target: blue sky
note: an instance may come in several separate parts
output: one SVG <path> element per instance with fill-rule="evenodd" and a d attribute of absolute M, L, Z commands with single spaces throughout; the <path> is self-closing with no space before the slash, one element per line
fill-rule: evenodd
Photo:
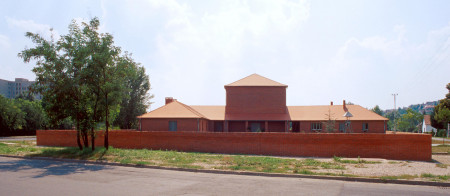
<path fill-rule="evenodd" d="M 11 80 L 18 77 L 34 80 L 35 76 L 31 71 L 33 64 L 25 64 L 16 56 L 20 51 L 33 46 L 32 42 L 23 35 L 28 31 L 50 36 L 49 29 L 53 28 L 56 37 L 67 33 L 67 28 L 72 19 L 87 20 L 93 17 L 100 17 L 101 31 L 113 34 L 117 45 L 132 53 L 134 58 L 146 68 L 152 87 L 151 93 L 155 95 L 151 109 L 155 109 L 164 104 L 164 97 L 173 97 L 188 105 L 225 105 L 224 85 L 254 73 L 259 74 L 288 85 L 287 96 L 287 105 L 327 105 L 331 100 L 340 105 L 344 99 L 368 108 L 378 105 L 383 109 L 393 108 L 393 93 L 398 93 L 397 106 L 404 106 L 442 99 L 446 93 L 445 85 L 450 82 L 450 1 L 441 0 L 417 1 L 404 0 L 368 1 L 359 0 L 353 1 L 291 1 L 287 0 L 267 1 L 240 1 L 236 0 L 210 1 L 177 1 L 173 0 L 155 1 L 18 1 L 0 1 L 0 78 Z"/>

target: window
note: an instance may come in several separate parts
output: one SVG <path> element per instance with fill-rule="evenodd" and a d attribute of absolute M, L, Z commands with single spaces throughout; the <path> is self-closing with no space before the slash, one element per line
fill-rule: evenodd
<path fill-rule="evenodd" d="M 368 123 L 363 123 L 362 126 L 362 130 L 365 132 L 367 132 L 369 128 Z"/>
<path fill-rule="evenodd" d="M 339 123 L 339 131 L 341 132 L 345 132 L 345 123 Z"/>
<path fill-rule="evenodd" d="M 322 130 L 322 126 L 321 125 L 323 124 L 319 123 L 311 123 L 311 130 L 314 131 L 321 131 Z"/>
<path fill-rule="evenodd" d="M 169 121 L 169 131 L 177 131 L 177 121 Z"/>

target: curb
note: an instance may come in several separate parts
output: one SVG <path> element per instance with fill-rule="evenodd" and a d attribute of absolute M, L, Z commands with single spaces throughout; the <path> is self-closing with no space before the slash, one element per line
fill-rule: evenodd
<path fill-rule="evenodd" d="M 76 163 L 93 164 L 113 166 L 118 166 L 140 168 L 159 169 L 175 171 L 179 171 L 199 173 L 223 174 L 232 175 L 262 176 L 265 177 L 278 177 L 301 178 L 330 180 L 332 180 L 355 182 L 380 183 L 398 184 L 407 185 L 433 186 L 438 187 L 450 187 L 450 182 L 443 182 L 421 181 L 395 180 L 389 180 L 372 178 L 356 177 L 329 176 L 310 175 L 298 174 L 287 174 L 265 173 L 256 172 L 236 171 L 215 170 L 199 169 L 174 168 L 170 167 L 154 166 L 143 165 L 127 164 L 99 161 L 93 161 L 73 159 L 66 159 L 46 157 L 29 157 L 9 155 L 0 155 L 0 157 L 4 157 L 26 159 L 45 160 L 50 161 L 71 162 Z"/>

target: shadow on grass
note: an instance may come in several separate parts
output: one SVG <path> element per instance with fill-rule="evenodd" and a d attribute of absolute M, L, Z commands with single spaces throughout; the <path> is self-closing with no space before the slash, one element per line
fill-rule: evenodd
<path fill-rule="evenodd" d="M 103 160 L 103 158 L 107 151 L 105 148 L 98 148 L 97 147 L 95 151 L 93 151 L 89 148 L 84 148 L 83 150 L 79 150 L 79 148 L 71 147 L 68 147 L 64 148 L 53 148 L 43 149 L 41 153 L 40 153 L 29 155 L 31 157 L 42 157 L 63 158 L 71 159 L 90 160 Z"/>
<path fill-rule="evenodd" d="M 24 173 L 31 173 L 33 178 L 39 178 L 52 175 L 66 175 L 89 172 L 94 172 L 100 170 L 108 169 L 112 169 L 112 167 L 103 165 L 93 165 L 81 163 L 47 160 L 25 159 L 8 159 L 10 158 L 0 160 L 0 172 L 14 172 L 27 171 Z M 61 158 L 71 158 L 89 159 L 90 157 L 99 155 L 103 156 L 107 151 L 103 149 L 99 149 L 93 152 L 89 150 L 80 151 L 75 148 L 67 148 L 63 149 L 45 149 L 42 153 L 34 155 L 33 156 Z"/>

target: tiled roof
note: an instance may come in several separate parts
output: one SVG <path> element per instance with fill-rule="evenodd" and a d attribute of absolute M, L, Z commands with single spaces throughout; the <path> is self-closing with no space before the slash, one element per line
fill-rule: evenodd
<path fill-rule="evenodd" d="M 346 114 L 342 105 L 324 105 L 322 106 L 288 106 L 289 113 L 291 120 L 296 121 L 321 121 L 329 119 L 328 118 L 327 114 L 331 113 L 332 119 L 339 120 L 346 120 L 346 118 L 342 115 Z M 354 116 L 349 119 L 352 120 L 389 120 L 369 110 L 358 105 L 346 105 L 347 109 Z"/>
<path fill-rule="evenodd" d="M 207 119 L 212 120 L 224 120 L 225 118 L 225 106 L 189 106 L 194 109 L 206 117 Z"/>
<path fill-rule="evenodd" d="M 161 107 L 154 110 L 148 113 L 147 113 L 137 117 L 139 118 L 206 118 L 202 114 L 197 111 L 189 106 L 175 100 L 174 101 Z"/>
<path fill-rule="evenodd" d="M 426 125 L 431 125 L 431 116 L 429 115 L 424 115 L 425 126 Z"/>
<path fill-rule="evenodd" d="M 137 118 L 205 118 L 211 120 L 277 120 L 308 121 L 322 121 L 327 120 L 327 115 L 330 110 L 333 119 L 338 120 L 347 120 L 343 116 L 345 112 L 342 105 L 337 105 L 329 106 L 331 105 L 317 106 L 288 106 L 288 114 L 229 114 L 225 115 L 225 106 L 188 106 L 176 101 L 168 104 L 141 116 Z M 388 120 L 388 119 L 358 105 L 347 105 L 347 110 L 354 116 L 349 119 L 351 120 Z"/>
<path fill-rule="evenodd" d="M 287 85 L 277 82 L 262 76 L 257 74 L 253 74 L 234 82 L 224 86 L 227 86 L 225 87 L 232 86 L 274 86 L 287 87 Z"/>

